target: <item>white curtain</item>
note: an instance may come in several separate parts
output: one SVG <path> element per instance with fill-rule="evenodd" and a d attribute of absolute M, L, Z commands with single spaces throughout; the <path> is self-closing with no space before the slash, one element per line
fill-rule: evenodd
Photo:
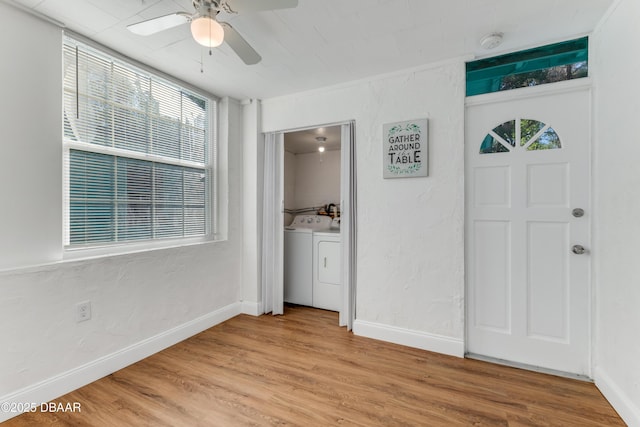
<path fill-rule="evenodd" d="M 283 266 L 284 215 L 283 210 L 284 181 L 283 177 L 284 171 L 284 137 L 282 133 L 269 133 L 265 135 L 263 195 L 262 260 L 261 277 L 263 308 L 265 314 L 270 312 L 274 315 L 283 314 L 284 299 Z"/>
<path fill-rule="evenodd" d="M 341 126 L 341 215 L 342 268 L 343 298 L 342 310 L 340 311 L 339 322 L 341 326 L 346 326 L 348 331 L 352 329 L 355 316 L 356 268 L 356 166 L 355 139 L 355 122 L 350 122 Z"/>

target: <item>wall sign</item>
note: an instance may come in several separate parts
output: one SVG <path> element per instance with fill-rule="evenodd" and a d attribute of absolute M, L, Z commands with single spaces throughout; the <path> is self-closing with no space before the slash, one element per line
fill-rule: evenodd
<path fill-rule="evenodd" d="M 428 176 L 428 119 L 417 119 L 408 121 L 384 124 L 383 127 L 383 164 L 384 168 L 383 173 L 383 178 L 395 178 L 424 177 Z"/>

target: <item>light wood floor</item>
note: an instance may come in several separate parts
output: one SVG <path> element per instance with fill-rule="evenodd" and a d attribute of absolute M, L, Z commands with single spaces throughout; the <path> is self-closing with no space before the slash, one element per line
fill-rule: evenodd
<path fill-rule="evenodd" d="M 62 403 L 81 402 L 83 412 L 58 414 L 36 413 L 24 414 L 9 421 L 3 427 L 26 426 L 316 426 L 450 426 L 454 425 L 519 426 L 621 426 L 625 425 L 593 384 L 495 365 L 480 361 L 460 359 L 354 336 L 337 326 L 337 313 L 301 307 L 287 307 L 284 316 L 239 316 L 146 359 L 58 399 Z"/>

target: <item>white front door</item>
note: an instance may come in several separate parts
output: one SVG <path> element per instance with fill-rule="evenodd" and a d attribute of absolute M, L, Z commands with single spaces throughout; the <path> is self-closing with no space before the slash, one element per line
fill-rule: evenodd
<path fill-rule="evenodd" d="M 490 102 L 480 103 L 469 97 L 466 109 L 466 237 L 467 311 L 467 353 L 581 375 L 590 376 L 589 338 L 590 334 L 589 235 L 590 225 L 589 197 L 590 107 L 590 90 L 584 86 L 558 93 L 536 88 L 489 95 Z"/>

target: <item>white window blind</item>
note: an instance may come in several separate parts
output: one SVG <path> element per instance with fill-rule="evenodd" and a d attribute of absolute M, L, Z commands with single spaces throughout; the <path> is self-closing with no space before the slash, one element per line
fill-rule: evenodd
<path fill-rule="evenodd" d="M 207 235 L 211 221 L 209 190 L 212 174 L 209 158 L 209 120 L 215 101 L 181 87 L 69 38 L 64 39 L 64 123 L 66 194 L 66 243 L 70 246 L 93 246 L 108 243 Z"/>

